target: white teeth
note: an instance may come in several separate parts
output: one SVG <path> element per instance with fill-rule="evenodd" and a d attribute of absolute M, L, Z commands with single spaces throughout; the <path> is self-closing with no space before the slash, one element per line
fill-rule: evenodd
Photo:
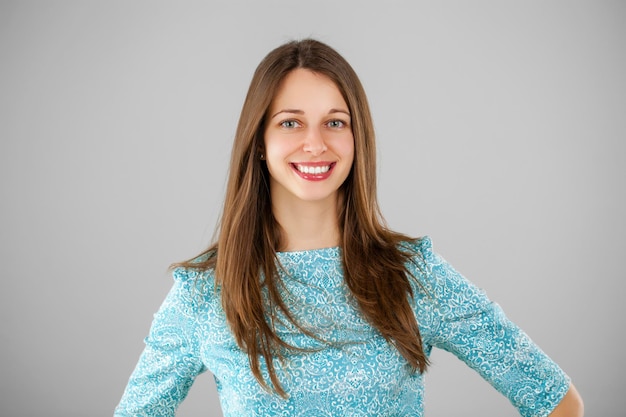
<path fill-rule="evenodd" d="M 307 174 L 311 174 L 316 175 L 328 172 L 330 168 L 330 165 L 326 166 L 315 166 L 315 167 L 297 164 L 296 165 L 297 169 L 301 172 Z"/>

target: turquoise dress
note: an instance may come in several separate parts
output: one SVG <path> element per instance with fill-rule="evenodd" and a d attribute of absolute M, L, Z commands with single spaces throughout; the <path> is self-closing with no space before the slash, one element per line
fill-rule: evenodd
<path fill-rule="evenodd" d="M 251 372 L 247 356 L 237 345 L 226 321 L 212 273 L 179 268 L 174 271 L 174 285 L 154 319 L 144 350 L 115 412 L 116 417 L 144 416 L 157 417 L 174 416 L 176 408 L 185 397 L 196 376 L 207 370 L 214 374 L 224 417 L 277 416 L 337 417 L 342 416 L 423 416 L 424 375 L 411 371 L 403 357 L 364 319 L 343 280 L 340 247 L 279 253 L 278 258 L 287 273 L 279 272 L 284 283 L 283 296 L 298 322 L 322 338 L 318 341 L 303 334 L 287 320 L 276 320 L 275 329 L 282 340 L 306 350 L 290 352 L 276 374 L 288 395 L 287 399 L 263 390 Z M 432 250 L 430 238 L 423 238 L 409 244 L 416 252 L 414 261 L 407 266 L 419 280 L 412 303 L 427 355 L 434 346 L 451 352 L 476 371 L 512 402 L 522 416 L 547 416 L 566 394 L 570 382 L 568 376 L 515 325 L 508 320 L 498 305 L 490 301 L 485 293 L 468 281 Z M 267 370 L 262 365 L 262 372 L 267 377 Z"/>

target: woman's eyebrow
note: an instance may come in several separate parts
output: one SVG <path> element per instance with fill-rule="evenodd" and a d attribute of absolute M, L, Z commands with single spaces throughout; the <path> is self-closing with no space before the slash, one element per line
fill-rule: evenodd
<path fill-rule="evenodd" d="M 278 111 L 278 112 L 271 116 L 271 118 L 273 118 L 279 114 L 283 113 L 300 114 L 304 114 L 304 111 L 296 109 L 285 109 Z"/>
<path fill-rule="evenodd" d="M 332 109 L 327 113 L 329 114 L 338 113 L 342 113 L 346 114 L 346 115 L 351 117 L 351 115 L 349 111 L 348 110 L 340 109 Z"/>
<path fill-rule="evenodd" d="M 304 114 L 304 110 L 294 109 L 284 109 L 277 112 L 271 116 L 272 119 L 276 116 L 282 113 L 299 114 Z M 336 109 L 334 108 L 329 110 L 328 114 L 339 113 L 343 113 L 349 116 L 351 116 L 349 111 L 342 109 Z"/>

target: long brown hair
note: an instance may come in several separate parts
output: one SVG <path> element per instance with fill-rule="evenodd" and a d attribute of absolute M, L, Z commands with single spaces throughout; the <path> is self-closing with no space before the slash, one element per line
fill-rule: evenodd
<path fill-rule="evenodd" d="M 268 169 L 259 156 L 264 146 L 264 125 L 267 112 L 282 79 L 295 68 L 304 68 L 326 76 L 336 84 L 348 106 L 351 116 L 355 151 L 353 168 L 341 188 L 342 202 L 338 215 L 345 281 L 364 315 L 389 343 L 396 347 L 414 371 L 424 372 L 429 362 L 423 350 L 419 329 L 408 298 L 413 295 L 407 264 L 413 255 L 400 248 L 402 242 L 411 240 L 406 236 L 389 230 L 385 225 L 378 206 L 376 190 L 376 159 L 374 130 L 366 95 L 357 75 L 345 59 L 330 47 L 318 41 L 308 39 L 286 43 L 271 52 L 261 61 L 254 74 L 241 113 L 235 137 L 224 204 L 217 241 L 203 254 L 210 254 L 204 262 L 190 261 L 178 264 L 193 269 L 213 269 L 217 283 L 221 288 L 222 305 L 237 344 L 247 352 L 252 372 L 263 387 L 271 389 L 261 375 L 259 357 L 263 357 L 268 369 L 272 388 L 281 395 L 286 396 L 276 376 L 274 362 L 285 349 L 293 348 L 277 337 L 272 325 L 272 312 L 263 300 L 263 290 L 267 291 L 268 302 L 296 324 L 279 293 L 276 252 L 281 246 L 281 231 L 271 211 Z"/>

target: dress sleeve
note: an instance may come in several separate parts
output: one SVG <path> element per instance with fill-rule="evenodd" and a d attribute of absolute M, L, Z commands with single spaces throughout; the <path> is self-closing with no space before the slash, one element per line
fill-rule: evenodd
<path fill-rule="evenodd" d="M 195 298 L 198 294 L 194 293 L 196 273 L 179 268 L 174 271 L 174 284 L 154 318 L 149 334 L 145 341 L 145 347 L 127 385 L 121 400 L 114 413 L 114 417 L 173 417 L 178 406 L 186 396 L 196 376 L 205 370 L 199 354 L 197 317 L 198 313 Z"/>
<path fill-rule="evenodd" d="M 422 264 L 426 276 L 424 288 L 426 292 L 421 304 L 428 304 L 429 344 L 452 353 L 477 372 L 497 390 L 508 398 L 524 417 L 547 416 L 559 403 L 569 389 L 570 379 L 522 330 L 507 318 L 500 307 L 489 300 L 485 293 L 465 278 L 441 257 L 432 252 L 430 241 L 427 237 L 421 244 Z"/>

